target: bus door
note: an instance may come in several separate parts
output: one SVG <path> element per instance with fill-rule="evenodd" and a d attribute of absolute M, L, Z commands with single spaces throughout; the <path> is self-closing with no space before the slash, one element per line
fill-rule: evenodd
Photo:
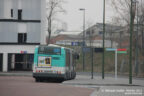
<path fill-rule="evenodd" d="M 70 69 L 70 51 L 68 50 L 66 50 L 66 64 L 67 70 L 69 73 Z"/>
<path fill-rule="evenodd" d="M 73 60 L 72 51 L 70 51 L 70 71 L 73 72 Z"/>
<path fill-rule="evenodd" d="M 0 71 L 2 71 L 3 61 L 3 54 L 0 54 Z"/>

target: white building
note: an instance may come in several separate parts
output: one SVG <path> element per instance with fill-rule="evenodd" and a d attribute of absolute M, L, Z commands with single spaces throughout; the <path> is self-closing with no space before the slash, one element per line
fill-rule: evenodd
<path fill-rule="evenodd" d="M 7 71 L 28 70 L 32 70 L 33 57 L 35 46 L 41 44 L 45 44 L 45 29 L 46 5 L 46 0 L 0 0 L 0 71 L 7 72 Z"/>

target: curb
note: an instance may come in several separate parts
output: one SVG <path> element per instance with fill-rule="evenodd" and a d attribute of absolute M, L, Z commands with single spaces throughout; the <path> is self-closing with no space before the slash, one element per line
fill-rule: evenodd
<path fill-rule="evenodd" d="M 62 83 L 65 85 L 79 85 L 92 86 L 131 86 L 129 87 L 133 86 L 137 86 L 144 87 L 144 86 L 140 85 L 131 84 L 133 85 L 129 84 L 100 84 L 86 83 Z"/>
<path fill-rule="evenodd" d="M 0 73 L 0 76 L 25 76 L 32 77 L 32 73 Z"/>
<path fill-rule="evenodd" d="M 93 92 L 92 93 L 90 96 L 97 96 L 98 91 L 96 90 Z"/>

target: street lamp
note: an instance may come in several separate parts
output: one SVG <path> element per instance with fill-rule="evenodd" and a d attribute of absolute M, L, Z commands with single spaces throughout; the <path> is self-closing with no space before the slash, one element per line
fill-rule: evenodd
<path fill-rule="evenodd" d="M 135 67 L 136 65 L 135 69 L 136 77 L 138 73 L 138 64 L 139 66 L 138 61 L 138 37 L 139 27 L 138 14 L 138 5 L 139 1 L 136 0 L 135 2 L 136 4 L 137 14 L 136 12 L 137 16 L 137 27 L 136 40 L 136 50 L 135 54 L 136 52 L 135 61 Z"/>
<path fill-rule="evenodd" d="M 83 72 L 85 68 L 85 60 L 84 62 L 85 56 L 84 50 L 85 44 L 85 8 L 81 8 L 78 10 L 83 11 L 83 40 L 82 47 L 83 59 Z"/>
<path fill-rule="evenodd" d="M 136 0 L 131 0 L 130 11 L 130 48 L 129 61 L 129 84 L 132 84 L 132 46 L 133 34 L 134 20 L 135 12 L 135 8 L 133 7 L 137 7 L 134 5 L 136 4 Z"/>

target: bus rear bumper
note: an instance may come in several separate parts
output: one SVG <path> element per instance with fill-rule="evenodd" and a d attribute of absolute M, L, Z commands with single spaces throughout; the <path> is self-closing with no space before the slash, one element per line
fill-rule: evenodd
<path fill-rule="evenodd" d="M 33 73 L 33 77 L 36 78 L 58 78 L 65 79 L 65 74 L 60 74 L 48 73 Z"/>

